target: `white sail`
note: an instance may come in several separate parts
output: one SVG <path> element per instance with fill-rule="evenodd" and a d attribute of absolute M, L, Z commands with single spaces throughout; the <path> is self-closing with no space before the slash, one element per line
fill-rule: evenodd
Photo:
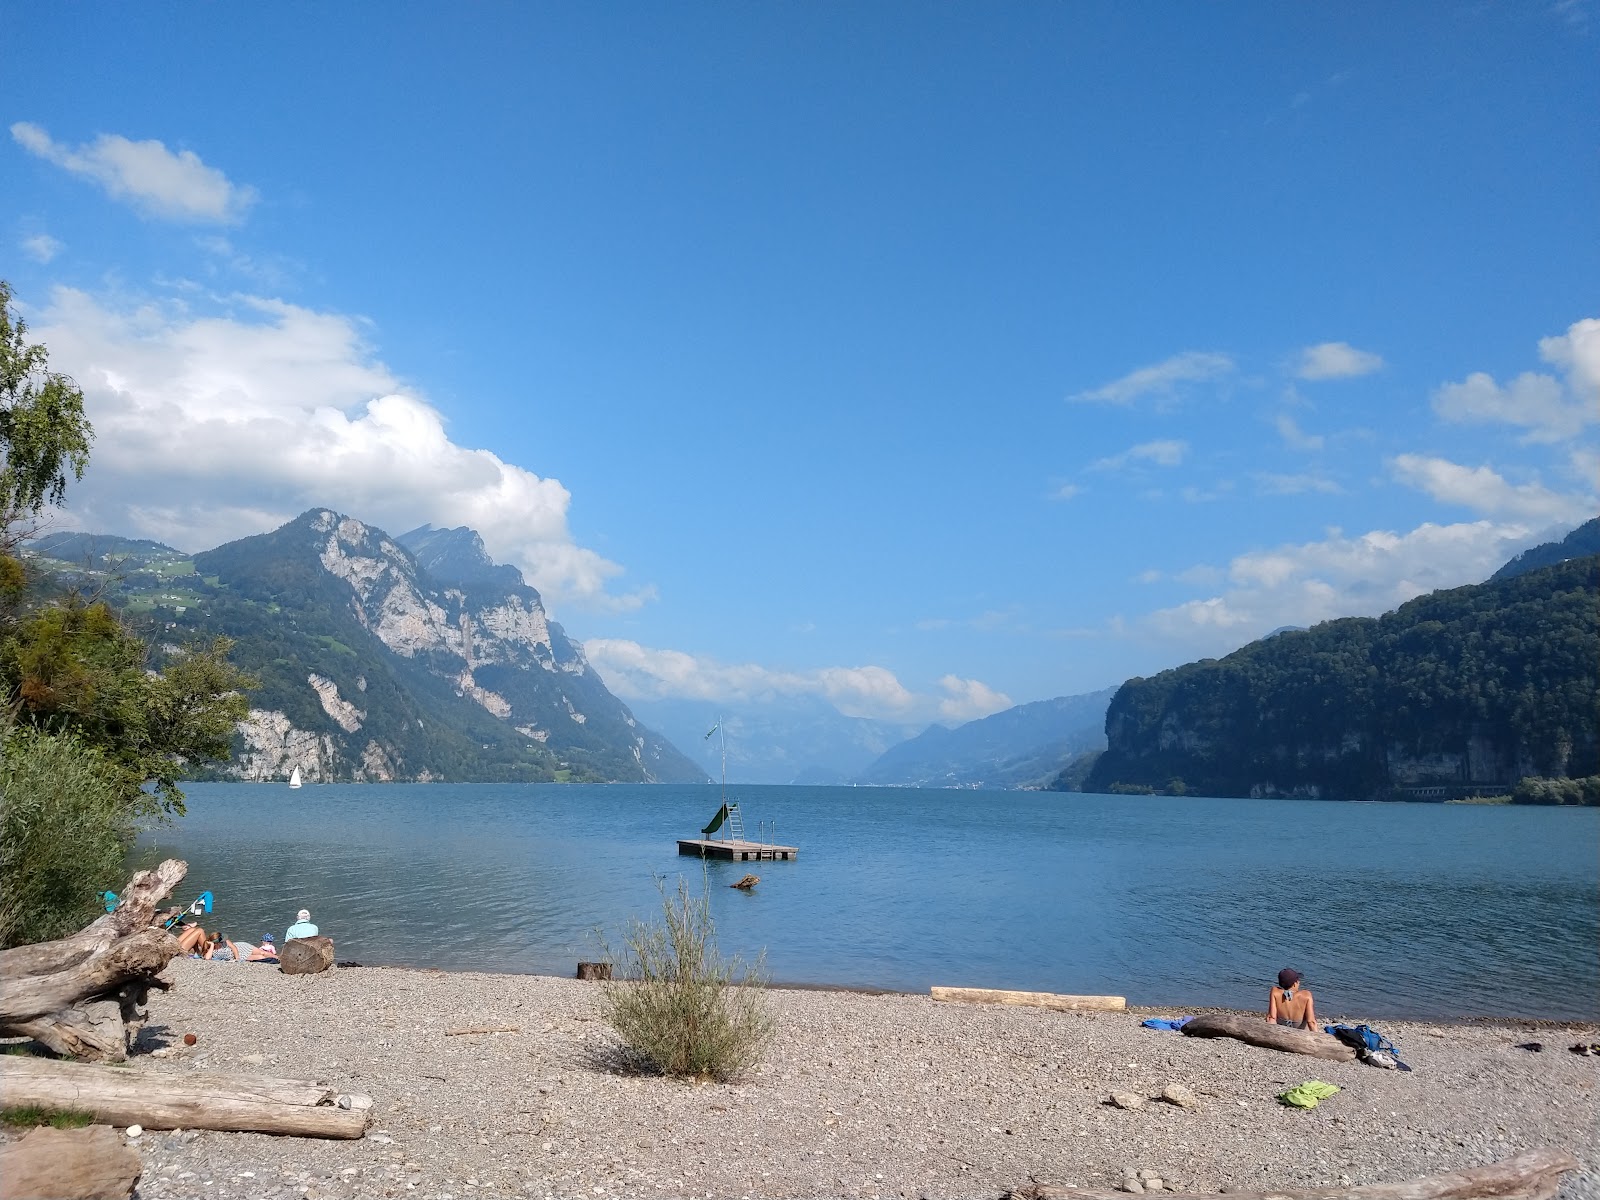
<path fill-rule="evenodd" d="M 291 788 L 298 788 L 302 787 L 302 782 L 300 772 L 297 765 L 292 771 L 288 786 Z"/>

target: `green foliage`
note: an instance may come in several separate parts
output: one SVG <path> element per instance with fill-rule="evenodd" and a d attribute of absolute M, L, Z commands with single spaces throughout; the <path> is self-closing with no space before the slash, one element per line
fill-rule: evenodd
<path fill-rule="evenodd" d="M 1085 783 L 1086 790 L 1107 791 L 1117 784 L 1161 788 L 1180 777 L 1192 794 L 1225 795 L 1312 793 L 1347 799 L 1397 795 L 1389 764 L 1397 759 L 1425 765 L 1418 783 L 1507 783 L 1529 773 L 1554 777 L 1591 775 L 1600 770 L 1600 558 L 1588 556 L 1485 584 L 1432 593 L 1379 618 L 1343 619 L 1257 641 L 1220 660 L 1206 660 L 1124 684 L 1107 712 L 1108 748 Z M 1471 778 L 1457 764 L 1473 764 Z"/>
<path fill-rule="evenodd" d="M 130 811 L 103 756 L 72 734 L 50 734 L 33 729 L 13 727 L 0 735 L 0 948 L 65 936 L 87 924 L 100 908 L 96 893 L 119 884 L 126 844 L 131 835 Z"/>
<path fill-rule="evenodd" d="M 1532 777 L 1522 779 L 1512 793 L 1511 803 L 1525 805 L 1573 805 L 1600 806 L 1600 775 L 1581 778 L 1551 779 Z"/>
<path fill-rule="evenodd" d="M 681 877 L 674 896 L 658 881 L 662 899 L 661 923 L 635 922 L 625 938 L 626 950 L 619 965 L 625 978 L 604 985 L 603 1013 L 639 1066 L 668 1075 L 725 1081 L 737 1078 L 757 1063 L 775 1035 L 776 1023 L 768 1008 L 759 963 L 746 967 L 737 959 L 723 960 L 717 952 L 708 895 L 692 896 Z"/>
<path fill-rule="evenodd" d="M 14 1106 L 0 1109 L 0 1124 L 15 1128 L 29 1128 L 46 1125 L 59 1129 L 73 1129 L 87 1127 L 95 1122 L 95 1114 L 89 1112 L 53 1110 L 36 1106 Z"/>
<path fill-rule="evenodd" d="M 11 286 L 0 280 L 0 526 L 39 514 L 45 505 L 62 502 L 68 475 L 80 480 L 86 466 L 93 431 L 83 412 L 83 395 L 68 376 L 48 371 L 48 352 L 42 344 L 28 344 L 25 323 L 11 312 Z"/>
<path fill-rule="evenodd" d="M 198 766 L 230 756 L 234 726 L 248 711 L 243 692 L 253 681 L 226 661 L 230 644 L 224 637 L 167 654 L 163 671 L 147 670 L 148 648 L 105 602 L 88 603 L 71 594 L 0 626 L 0 685 L 18 724 L 57 731 L 70 730 L 99 753 L 125 806 L 136 816 L 183 809 L 178 779 Z"/>
<path fill-rule="evenodd" d="M 1076 756 L 1053 778 L 1045 784 L 1044 790 L 1063 792 L 1080 792 L 1084 790 L 1084 783 L 1092 771 L 1095 764 L 1104 752 L 1101 748 L 1084 752 Z"/>

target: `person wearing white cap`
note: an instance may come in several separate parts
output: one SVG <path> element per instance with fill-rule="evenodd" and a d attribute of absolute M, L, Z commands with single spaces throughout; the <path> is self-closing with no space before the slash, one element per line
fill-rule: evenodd
<path fill-rule="evenodd" d="M 296 922 L 286 930 L 285 940 L 318 936 L 319 928 L 311 922 L 309 910 L 302 909 L 298 912 Z"/>

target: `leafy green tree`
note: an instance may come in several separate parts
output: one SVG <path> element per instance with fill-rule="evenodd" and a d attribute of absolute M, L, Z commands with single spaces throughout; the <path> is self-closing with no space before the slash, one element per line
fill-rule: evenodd
<path fill-rule="evenodd" d="M 37 517 L 46 504 L 62 502 L 69 476 L 80 480 L 87 464 L 93 432 L 84 412 L 82 392 L 69 377 L 49 370 L 46 347 L 26 341 L 27 325 L 12 313 L 12 288 L 0 279 L 0 550 L 10 550 L 24 533 L 28 518 Z"/>

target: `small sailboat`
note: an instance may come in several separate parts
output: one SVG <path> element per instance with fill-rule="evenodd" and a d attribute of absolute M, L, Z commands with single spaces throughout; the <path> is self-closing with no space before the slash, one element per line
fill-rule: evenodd
<path fill-rule="evenodd" d="M 289 788 L 296 789 L 303 787 L 300 771 L 297 765 L 292 771 L 288 784 Z"/>

